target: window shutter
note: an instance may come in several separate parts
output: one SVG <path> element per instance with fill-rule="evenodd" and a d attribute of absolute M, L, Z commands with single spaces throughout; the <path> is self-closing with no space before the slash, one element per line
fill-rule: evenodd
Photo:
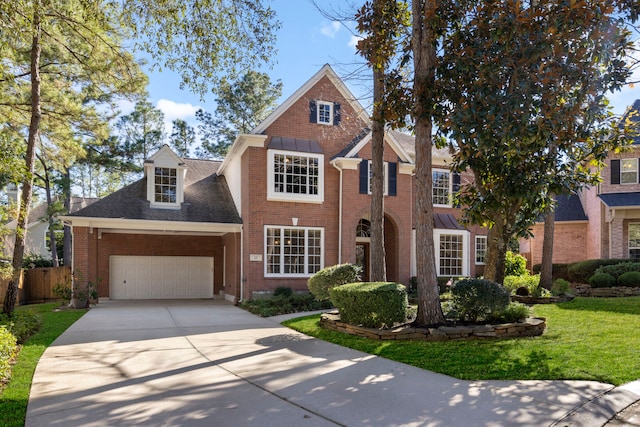
<path fill-rule="evenodd" d="M 368 194 L 369 174 L 368 165 L 369 161 L 365 159 L 361 161 L 360 165 L 359 184 L 359 194 Z"/>
<path fill-rule="evenodd" d="M 452 172 L 452 197 L 455 197 L 458 192 L 460 191 L 461 183 L 461 177 L 460 173 L 456 172 Z M 454 201 L 453 203 L 453 207 L 457 208 L 459 207 L 459 203 L 458 203 Z"/>
<path fill-rule="evenodd" d="M 341 105 L 338 103 L 334 103 L 334 107 L 333 108 L 334 112 L 334 116 L 333 125 L 337 125 L 340 123 L 341 119 Z"/>
<path fill-rule="evenodd" d="M 311 100 L 309 103 L 310 117 L 309 115 L 310 123 L 317 123 L 317 104 L 315 100 Z"/>
<path fill-rule="evenodd" d="M 388 175 L 389 173 L 388 182 L 388 192 L 389 196 L 397 196 L 397 163 L 393 162 L 388 162 Z"/>
<path fill-rule="evenodd" d="M 612 159 L 611 162 L 610 180 L 611 184 L 620 184 L 620 160 L 618 159 Z"/>

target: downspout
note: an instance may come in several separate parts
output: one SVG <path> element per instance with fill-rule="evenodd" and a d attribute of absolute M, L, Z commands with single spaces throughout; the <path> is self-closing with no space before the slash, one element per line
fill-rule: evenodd
<path fill-rule="evenodd" d="M 243 225 L 241 225 L 240 232 L 241 239 L 240 242 L 240 250 L 241 254 L 240 265 L 240 298 L 238 302 L 239 303 L 243 301 L 244 289 L 244 262 L 243 239 Z"/>
<path fill-rule="evenodd" d="M 339 218 L 338 227 L 339 231 L 338 242 L 338 264 L 342 264 L 342 221 L 343 199 L 343 172 L 342 168 L 338 167 L 334 161 L 330 163 L 338 170 L 340 174 L 339 183 Z"/>

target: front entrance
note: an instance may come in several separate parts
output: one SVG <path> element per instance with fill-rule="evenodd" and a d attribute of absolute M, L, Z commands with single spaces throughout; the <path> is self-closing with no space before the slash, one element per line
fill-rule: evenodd
<path fill-rule="evenodd" d="M 369 282 L 370 262 L 370 242 L 356 242 L 356 260 L 355 264 L 361 267 L 362 271 L 361 280 L 365 282 Z"/>

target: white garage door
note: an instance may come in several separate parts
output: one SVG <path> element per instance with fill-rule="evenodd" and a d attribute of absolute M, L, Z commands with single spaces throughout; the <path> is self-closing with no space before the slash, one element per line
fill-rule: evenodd
<path fill-rule="evenodd" d="M 213 298 L 213 257 L 141 256 L 110 256 L 110 266 L 109 270 L 110 282 L 110 299 L 169 299 L 192 298 Z"/>

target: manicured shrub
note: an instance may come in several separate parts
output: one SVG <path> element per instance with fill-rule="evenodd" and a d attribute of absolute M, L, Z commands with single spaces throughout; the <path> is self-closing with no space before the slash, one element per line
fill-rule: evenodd
<path fill-rule="evenodd" d="M 554 281 L 551 288 L 551 294 L 553 295 L 560 296 L 568 294 L 568 293 L 570 289 L 570 282 L 564 279 L 560 278 Z"/>
<path fill-rule="evenodd" d="M 630 261 L 627 259 L 595 259 L 593 260 L 588 260 L 575 263 L 569 265 L 568 270 L 569 275 L 568 280 L 575 283 L 589 283 L 589 279 L 595 272 L 599 268 L 603 266 L 617 264 Z"/>
<path fill-rule="evenodd" d="M 513 293 L 524 296 L 529 295 L 537 297 L 546 296 L 550 295 L 549 291 L 540 286 L 540 274 L 534 275 L 525 274 L 518 276 L 506 276 L 504 280 L 504 285 L 513 295 Z M 518 292 L 520 288 L 527 288 L 528 293 L 524 294 L 521 290 L 519 294 Z"/>
<path fill-rule="evenodd" d="M 9 332 L 5 326 L 0 326 L 0 383 L 3 383 L 9 379 L 11 375 L 11 361 L 16 356 L 18 347 L 17 346 L 17 341 L 14 335 Z"/>
<path fill-rule="evenodd" d="M 527 274 L 526 264 L 527 264 L 526 260 L 523 256 L 512 252 L 507 250 L 505 261 L 505 276 L 509 275 L 518 276 Z"/>
<path fill-rule="evenodd" d="M 517 322 L 530 316 L 531 312 L 530 307 L 524 304 L 517 302 L 510 302 L 507 306 L 502 312 L 495 313 L 486 320 L 493 321 L 503 323 L 508 323 Z"/>
<path fill-rule="evenodd" d="M 640 262 L 626 262 L 622 263 L 599 267 L 594 273 L 605 273 L 611 275 L 617 279 L 623 274 L 629 272 L 640 272 Z"/>
<path fill-rule="evenodd" d="M 451 288 L 452 300 L 456 310 L 460 316 L 460 320 L 468 320 L 473 322 L 483 319 L 488 319 L 505 310 L 510 301 L 510 292 L 503 286 L 493 281 L 482 279 L 463 279 L 455 283 Z"/>
<path fill-rule="evenodd" d="M 275 289 L 272 296 L 277 297 L 288 298 L 292 296 L 293 292 L 292 288 L 283 286 L 280 286 Z"/>
<path fill-rule="evenodd" d="M 588 281 L 590 285 L 594 288 L 611 287 L 616 286 L 617 282 L 616 278 L 609 274 L 605 273 L 596 273 L 590 277 Z"/>
<path fill-rule="evenodd" d="M 389 282 L 364 282 L 362 283 L 353 283 L 335 287 L 330 290 L 331 300 L 339 310 L 341 320 L 351 324 L 374 328 L 391 327 L 396 323 L 405 322 L 407 318 L 408 300 L 405 285 Z"/>
<path fill-rule="evenodd" d="M 353 264 L 346 263 L 328 267 L 321 270 L 308 279 L 308 284 L 309 291 L 314 295 L 317 300 L 330 300 L 329 290 L 333 287 L 360 281 L 361 267 Z"/>
<path fill-rule="evenodd" d="M 640 272 L 636 271 L 630 271 L 620 275 L 617 280 L 619 286 L 633 287 L 640 287 Z"/>

